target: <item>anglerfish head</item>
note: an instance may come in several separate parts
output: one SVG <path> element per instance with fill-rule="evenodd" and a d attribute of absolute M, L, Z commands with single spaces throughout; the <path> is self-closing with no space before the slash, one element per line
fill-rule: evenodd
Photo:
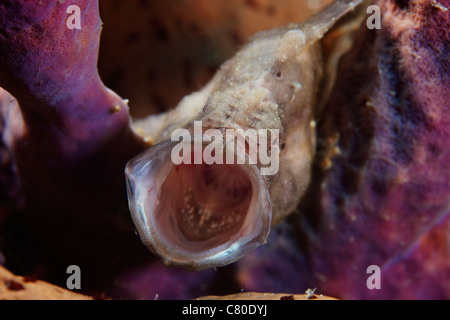
<path fill-rule="evenodd" d="M 227 265 L 239 259 L 265 242 L 270 231 L 272 211 L 267 183 L 257 165 L 230 163 L 226 161 L 215 163 L 203 152 L 208 146 L 202 140 L 194 138 L 188 141 L 176 142 L 169 140 L 159 143 L 130 160 L 125 168 L 129 205 L 133 220 L 142 241 L 151 251 L 158 255 L 169 265 L 178 265 L 190 269 L 198 270 Z M 180 146 L 183 150 L 182 159 L 174 160 L 174 150 L 180 150 Z M 213 156 L 226 158 L 226 153 L 223 149 Z M 201 164 L 197 164 L 195 152 L 203 156 Z M 238 148 L 236 157 L 245 156 L 244 151 Z"/>

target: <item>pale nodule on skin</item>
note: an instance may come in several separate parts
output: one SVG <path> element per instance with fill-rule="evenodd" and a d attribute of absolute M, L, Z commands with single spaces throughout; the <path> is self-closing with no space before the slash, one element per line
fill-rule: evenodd
<path fill-rule="evenodd" d="M 303 23 L 260 33 L 231 59 L 225 63 L 205 88 L 184 98 L 176 109 L 168 113 L 135 122 L 134 129 L 156 145 L 134 158 L 127 164 L 126 171 L 129 205 L 135 225 L 144 244 L 167 263 L 198 270 L 230 264 L 265 242 L 272 226 L 280 221 L 294 210 L 309 183 L 311 164 L 315 150 L 314 108 L 317 102 L 318 88 L 324 72 L 319 41 L 338 19 L 363 1 L 336 1 L 316 16 Z M 279 171 L 274 175 L 262 176 L 260 164 L 186 164 L 174 165 L 171 159 L 171 150 L 178 143 L 169 140 L 174 129 L 185 128 L 192 131 L 194 121 L 202 121 L 203 129 L 262 129 L 279 131 Z M 193 139 L 192 143 L 204 148 L 203 144 Z"/>

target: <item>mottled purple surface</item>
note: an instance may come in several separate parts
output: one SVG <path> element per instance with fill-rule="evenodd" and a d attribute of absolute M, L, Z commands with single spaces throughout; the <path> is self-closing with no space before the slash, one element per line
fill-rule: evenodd
<path fill-rule="evenodd" d="M 114 294 L 118 297 L 123 297 L 129 299 L 149 300 L 154 299 L 183 299 L 203 296 L 209 293 L 216 277 L 217 271 L 212 269 L 205 271 L 197 272 L 193 272 L 177 268 L 172 270 L 163 265 L 161 261 L 156 261 L 145 266 L 131 269 L 114 281 Z"/>
<path fill-rule="evenodd" d="M 72 30 L 66 27 L 68 4 L 61 1 L 5 1 L 0 2 L 0 86 L 10 92 L 18 101 L 24 121 L 23 126 L 6 126 L 2 135 L 2 146 L 7 144 L 8 152 L 17 170 L 22 194 L 25 198 L 24 206 L 5 223 L 2 246 L 7 246 L 10 253 L 6 258 L 9 265 L 19 271 L 31 273 L 28 264 L 37 263 L 38 274 L 45 277 L 61 279 L 68 264 L 76 262 L 93 270 L 86 275 L 95 279 L 98 269 L 107 274 L 121 259 L 127 260 L 126 255 L 115 255 L 123 248 L 133 256 L 141 257 L 146 252 L 133 232 L 133 228 L 126 205 L 126 198 L 123 171 L 126 161 L 144 148 L 144 144 L 130 131 L 128 107 L 122 99 L 103 85 L 97 73 L 97 61 L 101 23 L 98 13 L 97 1 L 72 1 L 71 5 L 77 5 L 81 8 L 82 28 Z M 7 102 L 1 106 L 3 117 L 8 106 Z M 4 170 L 6 176 L 11 172 L 9 167 Z"/>
<path fill-rule="evenodd" d="M 265 259 L 266 251 L 262 252 L 252 259 L 246 257 L 239 263 L 240 273 L 246 275 L 244 284 L 248 290 L 269 290 L 262 278 L 276 283 L 278 278 L 270 268 L 276 264 L 285 265 L 286 274 L 296 265 L 296 272 L 291 272 L 292 285 L 286 285 L 297 292 L 308 286 L 347 299 L 399 299 L 450 299 L 450 130 L 449 99 L 450 95 L 449 32 L 450 18 L 448 13 L 432 5 L 432 1 L 418 1 L 402 6 L 396 1 L 379 1 L 383 15 L 382 29 L 378 31 L 363 28 L 353 49 L 343 62 L 336 87 L 320 124 L 319 135 L 323 143 L 321 155 L 331 154 L 325 149 L 339 147 L 339 154 L 331 159 L 333 165 L 326 171 L 320 165 L 324 159 L 318 158 L 315 174 L 316 180 L 301 205 L 302 215 L 294 219 L 290 237 L 298 239 L 290 256 L 278 248 L 272 257 Z M 381 290 L 367 290 L 366 281 L 369 276 L 366 272 L 369 265 L 378 265 L 381 269 Z M 449 1 L 440 1 L 443 6 L 450 7 Z M 327 146 L 337 136 L 337 143 Z"/>

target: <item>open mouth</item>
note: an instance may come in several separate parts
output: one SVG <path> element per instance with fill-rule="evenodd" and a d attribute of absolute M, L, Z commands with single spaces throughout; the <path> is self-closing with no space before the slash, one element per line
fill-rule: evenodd
<path fill-rule="evenodd" d="M 155 216 L 162 229 L 172 233 L 170 236 L 174 238 L 178 237 L 187 242 L 193 242 L 192 249 L 196 249 L 197 242 L 202 250 L 206 250 L 213 246 L 219 245 L 231 239 L 233 235 L 241 228 L 249 209 L 252 196 L 252 185 L 251 178 L 242 165 L 224 165 L 214 164 L 210 165 L 182 164 L 173 167 L 163 184 L 159 196 L 155 212 Z M 181 230 L 181 234 L 176 233 Z"/>
<path fill-rule="evenodd" d="M 165 141 L 151 148 L 130 161 L 126 168 L 129 202 L 134 222 L 143 242 L 154 252 L 163 257 L 166 263 L 201 269 L 225 265 L 233 262 L 266 241 L 270 229 L 271 219 L 271 208 L 267 185 L 255 165 L 243 164 L 187 164 L 183 163 L 176 165 L 171 161 L 171 151 L 174 145 L 173 141 Z"/>

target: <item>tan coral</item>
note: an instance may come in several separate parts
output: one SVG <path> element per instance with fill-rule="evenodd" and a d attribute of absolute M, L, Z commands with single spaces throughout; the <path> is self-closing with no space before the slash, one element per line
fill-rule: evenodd
<path fill-rule="evenodd" d="M 334 298 L 320 294 L 296 294 L 274 293 L 267 293 L 247 292 L 242 293 L 234 294 L 223 296 L 208 296 L 197 299 L 200 300 L 338 300 Z"/>
<path fill-rule="evenodd" d="M 76 293 L 70 291 L 48 283 L 43 281 L 38 280 L 31 278 L 19 276 L 15 275 L 6 269 L 0 266 L 0 300 L 91 300 L 94 298 Z"/>

